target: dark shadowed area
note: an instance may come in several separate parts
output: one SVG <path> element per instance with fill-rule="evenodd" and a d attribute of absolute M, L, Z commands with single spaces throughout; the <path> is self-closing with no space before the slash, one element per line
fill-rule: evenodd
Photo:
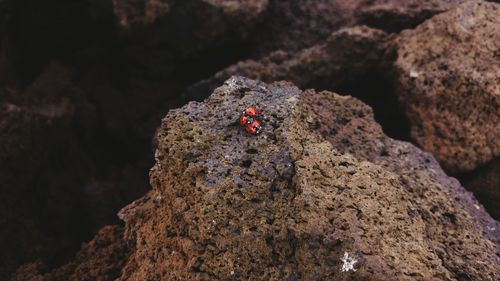
<path fill-rule="evenodd" d="M 99 0 L 0 0 L 0 280 L 255 280 L 385 280 L 389 278 L 431 280 L 500 280 L 499 256 L 500 182 L 500 1 L 458 0 Z M 256 136 L 246 135 L 236 122 L 242 109 L 254 105 L 264 113 L 263 132 Z M 355 255 L 357 271 L 341 271 L 344 252 Z"/>

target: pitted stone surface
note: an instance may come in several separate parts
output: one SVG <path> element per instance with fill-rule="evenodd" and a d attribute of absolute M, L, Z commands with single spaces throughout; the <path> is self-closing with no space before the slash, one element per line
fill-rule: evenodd
<path fill-rule="evenodd" d="M 126 240 L 135 247 L 122 272 L 121 280 L 261 280 L 341 280 L 390 279 L 451 280 L 467 276 L 473 279 L 496 280 L 500 271 L 497 242 L 494 233 L 483 230 L 497 225 L 482 209 L 473 214 L 469 207 L 474 200 L 452 179 L 445 176 L 431 156 L 407 144 L 384 139 L 380 130 L 371 117 L 369 108 L 353 98 L 342 97 L 329 93 L 302 92 L 290 84 L 280 83 L 270 85 L 234 76 L 203 103 L 193 102 L 168 114 L 157 134 L 156 164 L 151 172 L 152 192 L 120 211 L 120 216 L 126 223 Z M 347 128 L 345 132 L 355 139 L 362 134 L 371 141 L 364 145 L 354 145 L 360 152 L 346 152 L 347 144 L 340 145 L 325 133 L 321 137 L 322 119 L 320 110 L 322 104 L 339 103 L 334 112 L 339 124 L 358 124 Z M 267 121 L 262 134 L 255 136 L 248 135 L 236 124 L 240 111 L 247 106 L 256 106 L 266 115 Z M 343 272 L 341 259 L 345 252 L 357 259 L 354 271 Z M 373 155 L 386 145 L 382 161 Z M 371 140 L 369 133 L 371 128 L 377 128 Z M 330 98 L 313 100 L 324 95 Z M 364 123 L 369 129 L 364 134 Z"/>
<path fill-rule="evenodd" d="M 359 23 L 382 29 L 387 31 L 398 32 L 404 29 L 413 28 L 419 24 L 435 15 L 446 11 L 466 1 L 467 0 L 407 0 L 403 1 L 391 0 L 360 0 L 356 12 Z"/>
<path fill-rule="evenodd" d="M 128 248 L 123 238 L 123 227 L 115 226 L 104 226 L 96 235 L 92 240 L 82 245 L 82 249 L 78 253 L 71 262 L 44 274 L 47 270 L 46 265 L 40 260 L 25 264 L 19 268 L 15 274 L 11 277 L 11 281 L 63 281 L 72 280 L 76 281 L 87 280 L 114 280 L 121 275 L 121 270 L 128 254 Z"/>
<path fill-rule="evenodd" d="M 394 66 L 395 81 L 398 94 L 412 125 L 412 136 L 423 149 L 432 153 L 449 172 L 468 172 L 500 155 L 500 59 L 499 55 L 500 37 L 498 30 L 500 23 L 500 4 L 477 1 L 469 1 L 454 9 L 434 17 L 415 29 L 402 32 L 395 41 L 397 56 Z"/>
<path fill-rule="evenodd" d="M 341 152 L 354 155 L 357 159 L 367 161 L 376 164 L 397 175 L 397 180 L 406 191 L 405 200 L 412 203 L 412 208 L 406 212 L 411 217 L 421 217 L 426 225 L 424 234 L 438 255 L 443 261 L 443 266 L 460 276 L 460 272 L 468 274 L 468 270 L 463 268 L 463 262 L 460 256 L 465 252 L 479 254 L 480 251 L 475 242 L 480 232 L 491 241 L 498 244 L 500 240 L 499 223 L 491 218 L 481 205 L 473 196 L 462 187 L 456 179 L 449 177 L 443 172 L 435 159 L 428 153 L 423 152 L 411 144 L 394 140 L 384 135 L 380 126 L 374 122 L 373 112 L 370 107 L 351 97 L 344 97 L 333 95 L 327 92 L 309 93 L 303 97 L 307 106 L 318 117 L 311 121 L 311 129 L 317 131 L 337 149 Z M 478 270 L 476 274 L 482 271 Z"/>
<path fill-rule="evenodd" d="M 200 99 L 209 95 L 218 86 L 234 74 L 270 83 L 282 80 L 290 81 L 302 88 L 335 88 L 342 84 L 352 82 L 361 77 L 374 68 L 384 51 L 384 43 L 387 37 L 385 32 L 365 26 L 355 26 L 341 29 L 331 34 L 324 42 L 298 52 L 277 51 L 259 60 L 247 60 L 228 67 L 210 78 L 203 80 L 188 88 L 185 94 L 187 99 Z"/>

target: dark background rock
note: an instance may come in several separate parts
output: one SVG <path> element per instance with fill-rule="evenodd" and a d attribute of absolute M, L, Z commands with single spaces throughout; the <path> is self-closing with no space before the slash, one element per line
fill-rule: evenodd
<path fill-rule="evenodd" d="M 1 197 L 6 200 L 0 207 L 3 214 L 0 244 L 5 245 L 0 256 L 0 281 L 22 263 L 40 258 L 49 270 L 74 254 L 81 242 L 89 240 L 97 230 L 105 224 L 118 223 L 116 213 L 121 207 L 145 193 L 149 188 L 147 173 L 152 164 L 152 136 L 167 108 L 179 105 L 177 98 L 183 87 L 223 66 L 220 53 L 224 50 L 227 60 L 235 59 L 224 48 L 242 39 L 257 19 L 266 1 L 223 3 L 215 1 L 180 1 L 171 12 L 146 25 L 136 24 L 127 29 L 116 22 L 112 3 L 108 1 L 26 1 L 2 1 L 1 20 L 0 99 L 3 117 L 1 122 L 2 161 L 0 165 Z M 182 25 L 191 35 L 186 37 L 175 28 Z M 197 71 L 190 71 L 198 63 L 208 64 Z"/>
<path fill-rule="evenodd" d="M 497 54 L 500 43 L 500 34 L 497 29 L 500 22 L 500 5 L 478 1 L 470 1 L 450 11 L 433 18 L 412 30 L 402 32 L 396 40 L 397 56 L 394 66 L 397 93 L 412 125 L 412 136 L 420 146 L 434 154 L 447 170 L 454 173 L 470 171 L 500 155 L 500 89 L 498 85 L 500 78 L 500 58 Z"/>
<path fill-rule="evenodd" d="M 378 66 L 386 47 L 386 42 L 391 39 L 384 31 L 363 26 L 352 26 L 354 27 L 343 28 L 331 34 L 324 42 L 298 52 L 291 52 L 277 51 L 259 60 L 244 60 L 217 73 L 212 77 L 201 81 L 188 87 L 183 96 L 183 100 L 202 100 L 224 81 L 233 75 L 238 75 L 267 82 L 284 80 L 291 81 L 303 89 L 312 88 L 323 90 L 343 91 L 359 98 L 372 105 L 376 113 L 377 121 L 381 123 L 388 134 L 399 139 L 409 140 L 409 124 L 403 112 L 398 105 L 398 100 L 390 84 L 379 72 Z"/>
<path fill-rule="evenodd" d="M 339 91 L 356 96 L 373 107 L 376 119 L 389 136 L 410 141 L 409 122 L 399 104 L 391 80 L 384 76 L 391 67 L 386 56 L 379 66 L 381 52 L 397 33 L 406 28 L 413 28 L 434 15 L 453 8 L 462 1 L 402 1 L 268 0 L 241 1 L 237 0 L 104 0 L 47 0 L 2 0 L 0 4 L 0 157 L 0 211 L 6 214 L 1 219 L 0 245 L 5 246 L 0 254 L 0 280 L 4 279 L 22 263 L 29 262 L 28 267 L 39 268 L 38 275 L 58 267 L 74 254 L 82 241 L 89 241 L 102 225 L 119 223 L 115 212 L 149 190 L 147 171 L 153 164 L 152 136 L 168 109 L 180 106 L 191 100 L 200 100 L 231 74 L 245 71 L 248 75 L 271 82 L 278 79 L 291 79 L 302 87 Z M 457 177 L 474 191 L 493 215 L 498 206 L 487 194 L 494 194 L 498 189 L 492 182 L 480 180 L 486 167 Z M 234 72 L 213 81 L 216 72 L 232 68 Z"/>
<path fill-rule="evenodd" d="M 365 24 L 372 27 L 382 29 L 388 32 L 398 32 L 404 29 L 414 28 L 419 24 L 433 16 L 453 8 L 457 5 L 467 1 L 465 0 L 428 0 L 426 1 L 412 0 L 399 1 L 395 0 L 361 0 L 359 6 L 357 7 L 356 14 L 359 19 L 359 23 Z"/>
<path fill-rule="evenodd" d="M 64 280 L 113 280 L 117 278 L 121 275 L 121 270 L 129 252 L 128 247 L 122 238 L 123 234 L 123 228 L 116 226 L 104 226 L 96 235 L 92 240 L 82 246 L 82 248 L 78 253 L 72 262 L 58 268 L 47 274 L 40 274 L 47 270 L 46 265 L 40 260 L 26 264 L 19 268 L 16 273 L 12 276 L 12 281 L 41 280 L 63 281 Z"/>
<path fill-rule="evenodd" d="M 478 199 L 485 205 L 492 217 L 500 221 L 500 207 L 498 203 L 500 200 L 500 160 L 498 157 L 487 164 L 477 169 L 472 172 L 460 174 L 458 178 L 468 190 L 472 191 Z"/>

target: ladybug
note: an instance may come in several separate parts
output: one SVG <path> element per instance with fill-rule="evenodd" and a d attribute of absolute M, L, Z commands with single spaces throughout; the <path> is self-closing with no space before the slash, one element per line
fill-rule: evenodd
<path fill-rule="evenodd" d="M 242 114 L 239 119 L 239 122 L 241 126 L 246 126 L 244 125 L 251 124 L 253 122 L 253 118 L 244 114 Z"/>
<path fill-rule="evenodd" d="M 253 120 L 251 123 L 246 125 L 245 128 L 246 132 L 250 134 L 255 135 L 260 133 L 262 128 L 261 123 L 261 122 L 257 120 Z"/>
<path fill-rule="evenodd" d="M 254 107 L 249 107 L 243 111 L 243 115 L 246 115 L 252 117 L 256 117 L 260 116 L 260 114 L 258 110 Z"/>
<path fill-rule="evenodd" d="M 253 135 L 259 134 L 261 132 L 262 126 L 263 117 L 258 110 L 254 107 L 249 107 L 242 111 L 242 115 L 240 116 L 239 121 L 240 125 L 244 127 L 246 132 Z"/>

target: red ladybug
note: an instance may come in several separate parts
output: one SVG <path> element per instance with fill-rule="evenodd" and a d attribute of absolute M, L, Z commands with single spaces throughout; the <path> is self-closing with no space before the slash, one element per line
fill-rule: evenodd
<path fill-rule="evenodd" d="M 261 122 L 257 120 L 253 120 L 251 123 L 246 125 L 245 128 L 246 132 L 253 135 L 259 134 L 262 128 L 261 123 Z"/>
<path fill-rule="evenodd" d="M 244 126 L 248 124 L 252 123 L 253 120 L 254 119 L 244 114 L 242 114 L 239 119 L 239 122 L 241 126 Z"/>
<path fill-rule="evenodd" d="M 242 114 L 239 119 L 239 121 L 240 125 L 244 127 L 247 133 L 254 135 L 261 133 L 263 117 L 258 110 L 254 107 L 250 107 L 244 110 L 243 110 Z"/>
<path fill-rule="evenodd" d="M 254 107 L 249 107 L 242 112 L 244 113 L 242 114 L 247 115 L 251 117 L 256 117 L 260 115 L 259 111 Z"/>

